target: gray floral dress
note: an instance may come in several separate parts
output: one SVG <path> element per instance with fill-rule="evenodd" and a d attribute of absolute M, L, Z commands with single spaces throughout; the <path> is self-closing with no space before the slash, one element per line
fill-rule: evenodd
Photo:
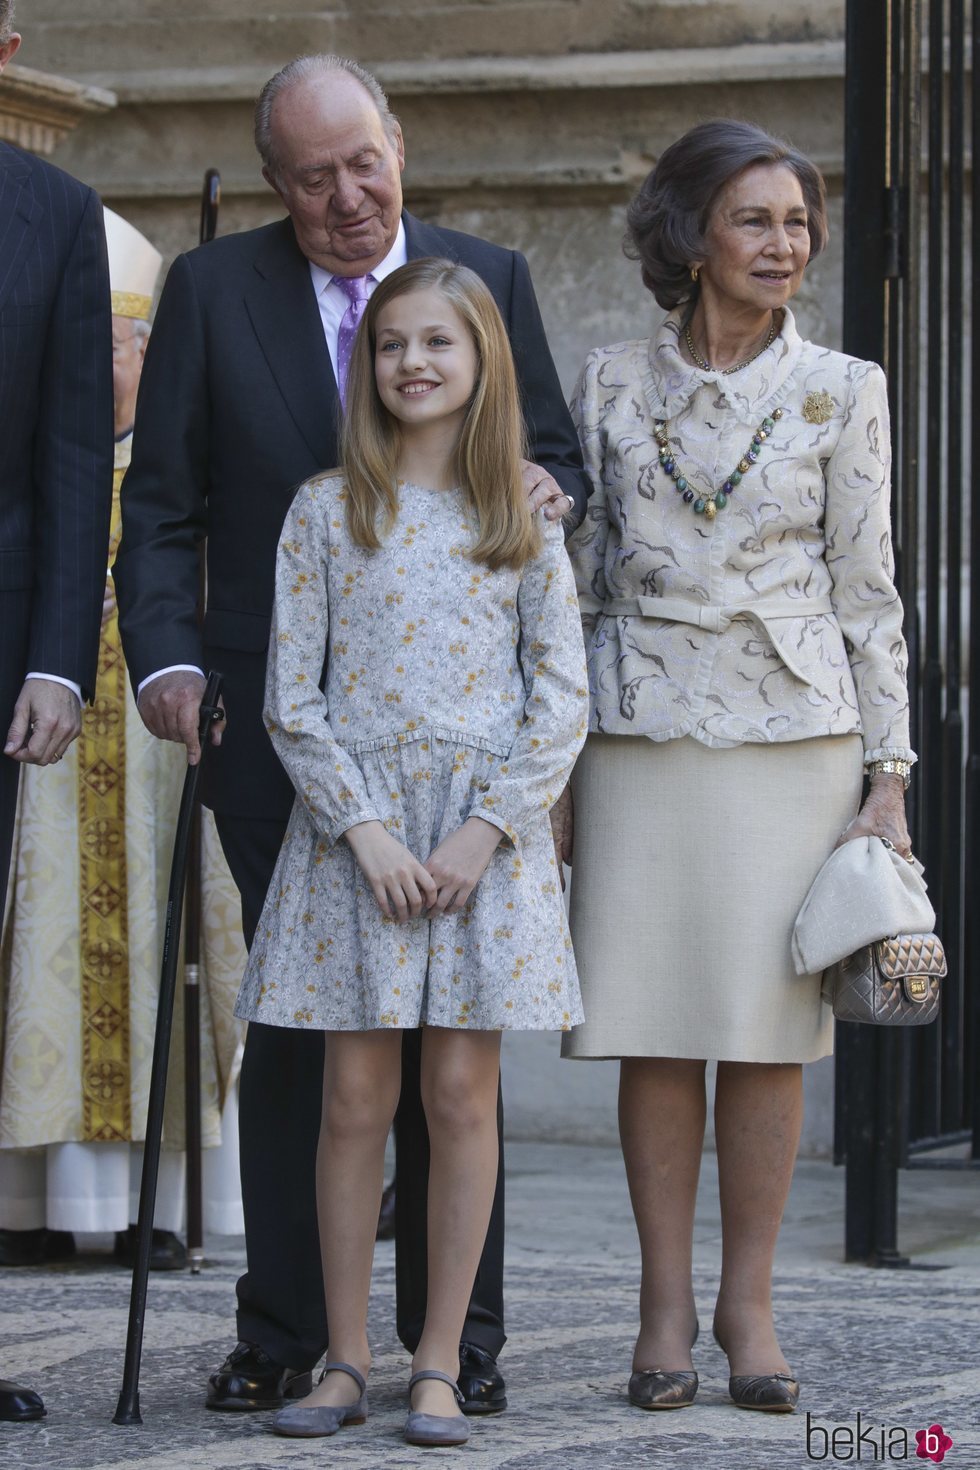
<path fill-rule="evenodd" d="M 577 598 L 560 528 L 544 521 L 543 550 L 519 572 L 489 569 L 469 558 L 477 523 L 464 495 L 400 483 L 398 521 L 377 552 L 364 551 L 347 534 L 343 477 L 327 473 L 301 485 L 284 526 L 278 556 L 264 713 L 271 740 L 298 793 L 235 1008 L 239 1017 L 285 1027 L 342 1030 L 436 1026 L 478 1029 L 566 1029 L 583 1018 L 577 981 L 547 817 L 586 737 L 588 694 Z M 342 834 L 355 824 L 378 819 L 423 862 L 440 841 L 474 814 L 499 827 L 505 835 L 463 911 L 397 923 L 383 915 Z"/>

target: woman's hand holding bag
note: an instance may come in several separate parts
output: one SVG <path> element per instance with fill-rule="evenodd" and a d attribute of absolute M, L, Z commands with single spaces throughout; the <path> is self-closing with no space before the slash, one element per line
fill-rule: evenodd
<path fill-rule="evenodd" d="M 800 975 L 823 972 L 823 994 L 838 1019 L 879 1024 L 922 1025 L 936 1018 L 939 1005 L 939 982 L 947 970 L 941 942 L 933 932 L 936 914 L 928 898 L 920 864 L 912 857 L 902 857 L 890 839 L 860 835 L 839 843 L 818 874 L 800 910 L 792 936 L 793 964 Z"/>
<path fill-rule="evenodd" d="M 907 824 L 903 781 L 901 776 L 893 774 L 878 774 L 872 777 L 868 795 L 857 815 L 837 840 L 837 848 L 857 838 L 874 836 L 891 843 L 901 857 L 909 858 L 912 846 Z"/>

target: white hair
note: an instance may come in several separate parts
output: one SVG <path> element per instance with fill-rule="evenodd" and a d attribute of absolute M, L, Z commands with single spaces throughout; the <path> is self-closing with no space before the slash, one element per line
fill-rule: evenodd
<path fill-rule="evenodd" d="M 277 99 L 292 86 L 313 78 L 338 73 L 349 75 L 366 90 L 377 110 L 386 136 L 393 142 L 397 121 L 390 108 L 387 96 L 375 77 L 352 59 L 326 53 L 317 53 L 298 57 L 288 63 L 265 84 L 256 103 L 254 125 L 254 142 L 264 164 L 277 180 L 282 172 L 273 146 L 271 122 L 273 108 Z"/>

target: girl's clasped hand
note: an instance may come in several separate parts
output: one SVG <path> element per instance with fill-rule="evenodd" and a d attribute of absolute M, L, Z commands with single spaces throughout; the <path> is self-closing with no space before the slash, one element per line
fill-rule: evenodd
<path fill-rule="evenodd" d="M 378 821 L 364 822 L 348 830 L 347 839 L 358 865 L 368 882 L 382 912 L 401 923 L 418 917 L 424 912 L 455 914 L 463 908 L 483 874 L 503 834 L 500 830 L 479 818 L 469 818 L 462 826 L 447 836 L 433 851 L 423 864 Z"/>

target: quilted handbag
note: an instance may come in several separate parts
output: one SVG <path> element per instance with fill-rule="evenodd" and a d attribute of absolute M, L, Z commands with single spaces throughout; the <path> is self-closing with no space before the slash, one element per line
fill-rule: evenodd
<path fill-rule="evenodd" d="M 882 1025 L 924 1025 L 936 1019 L 939 1010 L 940 982 L 948 970 L 942 943 L 935 933 L 901 934 L 872 943 L 828 968 L 823 974 L 823 996 L 832 1006 L 836 1019 Z"/>

